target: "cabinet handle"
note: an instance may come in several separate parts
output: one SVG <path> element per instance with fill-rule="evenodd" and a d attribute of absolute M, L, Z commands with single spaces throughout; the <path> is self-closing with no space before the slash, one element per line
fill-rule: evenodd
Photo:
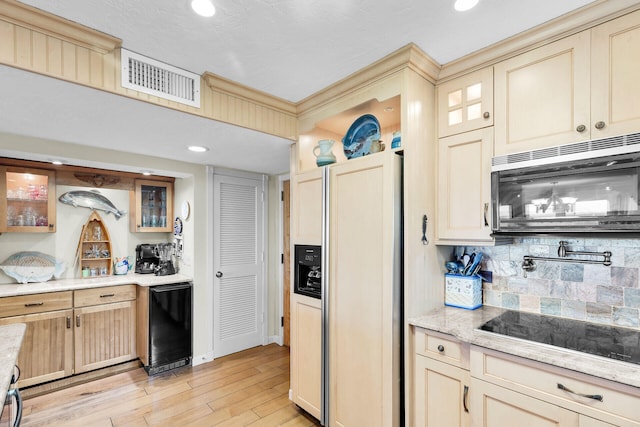
<path fill-rule="evenodd" d="M 116 295 L 113 293 L 109 294 L 106 294 L 100 295 L 100 298 L 114 297 Z"/>
<path fill-rule="evenodd" d="M 50 223 L 48 227 L 51 229 L 53 229 L 55 225 L 55 224 Z"/>
<path fill-rule="evenodd" d="M 487 217 L 489 207 L 489 203 L 484 203 L 484 211 L 483 215 L 484 221 L 484 226 L 486 227 L 490 226 L 489 225 Z"/>
<path fill-rule="evenodd" d="M 586 126 L 582 124 L 578 126 L 577 125 L 576 131 L 581 133 L 585 131 L 586 130 Z"/>
<path fill-rule="evenodd" d="M 437 350 L 441 353 L 443 353 L 445 349 L 443 345 L 441 343 L 439 346 L 438 344 Z"/>
<path fill-rule="evenodd" d="M 66 318 L 66 328 L 69 329 L 71 328 L 71 318 L 72 317 L 68 316 Z"/>
<path fill-rule="evenodd" d="M 490 117 L 490 113 L 487 111 L 483 113 L 483 118 L 488 119 Z"/>
<path fill-rule="evenodd" d="M 76 315 L 76 327 L 80 327 L 80 315 Z"/>
<path fill-rule="evenodd" d="M 469 414 L 469 410 L 467 404 L 467 400 L 468 396 L 469 386 L 465 385 L 463 391 L 463 396 L 462 400 L 464 411 Z"/>
<path fill-rule="evenodd" d="M 599 121 L 595 123 L 595 128 L 601 130 L 599 129 L 603 129 L 606 125 L 605 122 L 601 121 Z"/>
<path fill-rule="evenodd" d="M 27 307 L 41 306 L 44 305 L 44 302 L 37 302 L 35 303 L 25 303 L 24 306 Z"/>
<path fill-rule="evenodd" d="M 559 389 L 578 396 L 591 399 L 600 401 L 601 403 L 603 400 L 603 396 L 598 394 L 593 395 L 589 395 L 575 392 L 572 390 L 566 387 L 562 384 L 561 383 L 557 383 L 557 388 Z"/>

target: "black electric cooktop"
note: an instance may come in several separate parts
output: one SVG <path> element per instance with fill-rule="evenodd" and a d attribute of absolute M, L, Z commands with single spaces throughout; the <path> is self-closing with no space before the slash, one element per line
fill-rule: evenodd
<path fill-rule="evenodd" d="M 483 330 L 513 337 L 546 344 L 636 364 L 640 364 L 640 330 L 596 324 L 581 321 L 523 312 L 513 311 L 507 311 L 479 327 Z"/>

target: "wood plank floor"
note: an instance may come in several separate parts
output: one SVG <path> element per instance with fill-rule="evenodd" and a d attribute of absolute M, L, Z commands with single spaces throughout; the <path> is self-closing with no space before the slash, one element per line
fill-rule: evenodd
<path fill-rule="evenodd" d="M 116 426 L 252 426 L 256 427 L 287 426 L 320 426 L 316 420 L 288 400 L 289 380 L 289 348 L 271 344 L 220 358 L 212 362 L 193 367 L 181 368 L 152 377 L 148 376 L 142 368 L 24 400 L 23 426 L 107 427 Z"/>

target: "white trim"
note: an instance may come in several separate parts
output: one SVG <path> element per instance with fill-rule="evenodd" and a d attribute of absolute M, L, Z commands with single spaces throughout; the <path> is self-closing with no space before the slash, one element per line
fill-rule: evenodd
<path fill-rule="evenodd" d="M 214 356 L 213 351 L 212 351 L 205 353 L 206 354 L 196 356 L 194 355 L 192 359 L 192 366 L 197 366 L 201 364 L 212 362 L 214 360 Z"/>
<path fill-rule="evenodd" d="M 269 336 L 268 344 L 275 343 L 279 345 L 279 346 L 283 346 L 283 336 L 281 335 L 272 335 L 274 336 Z"/>
<path fill-rule="evenodd" d="M 214 237 L 215 233 L 214 226 L 214 179 L 215 169 L 211 166 L 207 166 L 206 171 L 207 175 L 206 180 L 206 205 L 207 212 L 206 217 L 209 218 L 208 222 L 209 226 L 207 231 L 206 242 L 206 250 L 209 258 L 205 264 L 205 271 L 206 283 L 211 289 L 211 307 L 207 320 L 210 327 L 211 339 L 211 348 L 207 350 L 211 353 L 212 360 L 215 350 L 214 323 L 215 317 L 213 295 L 214 295 L 213 288 L 214 274 L 213 270 L 214 250 Z"/>
<path fill-rule="evenodd" d="M 278 331 L 280 339 L 279 343 L 282 347 L 284 339 L 284 328 L 282 322 L 278 319 L 282 319 L 284 315 L 284 294 L 283 296 L 284 288 L 284 264 L 278 261 L 278 309 L 277 321 L 280 321 Z M 278 236 L 278 242 L 279 254 L 284 254 L 284 241 L 283 237 L 284 223 L 284 204 L 281 196 L 280 198 L 278 213 L 278 220 L 276 228 L 276 232 Z M 279 194 L 283 194 L 283 182 L 290 179 L 289 173 L 288 174 L 278 176 L 278 186 Z"/>

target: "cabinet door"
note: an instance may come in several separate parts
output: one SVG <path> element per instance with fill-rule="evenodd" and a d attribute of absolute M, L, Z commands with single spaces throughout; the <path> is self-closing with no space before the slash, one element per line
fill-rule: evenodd
<path fill-rule="evenodd" d="M 400 316 L 393 301 L 399 301 L 399 249 L 399 225 L 400 179 L 400 160 L 392 151 L 353 160 L 330 168 L 329 282 L 328 286 L 329 322 L 329 378 L 330 396 L 329 409 L 330 425 L 355 426 L 397 426 L 400 420 L 398 399 L 399 385 Z"/>
<path fill-rule="evenodd" d="M 169 232 L 173 231 L 173 183 L 167 182 L 148 180 L 135 180 L 135 191 L 130 198 L 130 206 L 134 206 L 135 210 L 130 216 L 130 232 Z"/>
<path fill-rule="evenodd" d="M 454 427 L 466 427 L 470 425 L 470 418 L 468 404 L 469 382 L 470 382 L 469 371 L 422 356 L 417 355 L 415 361 L 415 427 L 437 427 L 441 426 Z"/>
<path fill-rule="evenodd" d="M 80 373 L 131 360 L 136 359 L 136 306 L 135 300 L 74 309 L 75 321 L 74 339 L 75 345 L 75 373 Z"/>
<path fill-rule="evenodd" d="M 438 240 L 481 242 L 492 242 L 490 222 L 491 214 L 490 210 L 491 188 L 490 178 L 493 137 L 493 128 L 486 128 L 440 139 L 438 155 L 438 215 L 437 220 Z"/>
<path fill-rule="evenodd" d="M 612 424 L 592 418 L 580 414 L 579 417 L 579 426 L 582 427 L 614 427 L 614 424 Z"/>
<path fill-rule="evenodd" d="M 471 378 L 470 407 L 473 425 L 479 427 L 511 427 L 515 425 L 525 426 L 548 427 L 556 426 L 561 427 L 573 427 L 578 426 L 579 419 L 578 414 L 560 407 L 477 379 Z"/>
<path fill-rule="evenodd" d="M 298 174 L 293 178 L 293 191 L 291 220 L 292 222 L 292 239 L 295 243 L 304 244 L 320 245 L 322 238 L 322 170 L 323 169 L 319 168 L 309 172 Z"/>
<path fill-rule="evenodd" d="M 444 137 L 493 125 L 493 68 L 489 67 L 466 75 L 444 83 L 438 86 L 437 91 L 438 123 L 438 137 Z"/>
<path fill-rule="evenodd" d="M 21 370 L 21 374 L 18 386 L 22 388 L 73 375 L 73 330 L 71 326 L 73 311 L 69 309 L 57 311 L 0 318 L 0 325 L 19 323 L 26 323 L 26 331 L 17 363 Z"/>
<path fill-rule="evenodd" d="M 292 399 L 299 406 L 318 419 L 321 417 L 322 394 L 322 314 L 319 300 L 304 296 L 292 294 L 291 325 L 291 381 Z"/>
<path fill-rule="evenodd" d="M 596 27 L 592 31 L 592 72 L 591 113 L 592 117 L 591 134 L 593 139 L 636 132 L 640 129 L 640 77 L 640 62 L 637 57 L 640 50 L 640 12 L 634 12 Z M 605 126 L 598 129 L 601 125 Z"/>
<path fill-rule="evenodd" d="M 56 210 L 56 199 L 55 172 L 51 171 L 18 167 L 0 167 L 0 232 L 55 232 Z"/>
<path fill-rule="evenodd" d="M 496 64 L 494 68 L 495 78 L 495 156 L 553 146 L 589 139 L 590 107 L 590 32 L 585 31 Z M 581 125 L 585 127 L 581 133 L 578 129 Z"/>

